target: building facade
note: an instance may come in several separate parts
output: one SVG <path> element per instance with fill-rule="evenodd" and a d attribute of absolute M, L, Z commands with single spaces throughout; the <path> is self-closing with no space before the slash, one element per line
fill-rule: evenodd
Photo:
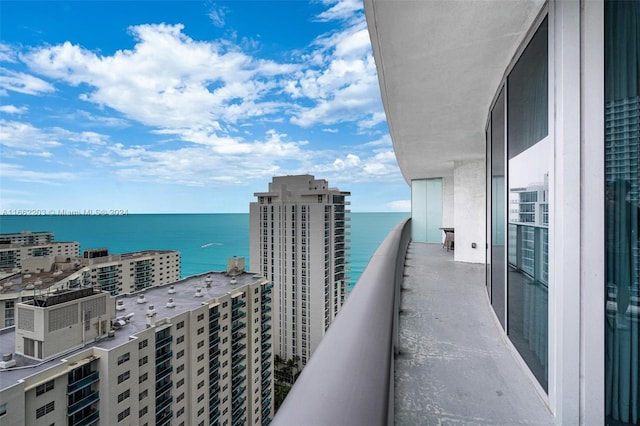
<path fill-rule="evenodd" d="M 327 180 L 317 179 L 310 175 L 274 177 L 267 192 L 256 192 L 257 201 L 250 204 L 250 254 L 251 270 L 258 271 L 274 284 L 273 298 L 274 316 L 274 352 L 285 359 L 300 358 L 301 366 L 305 365 L 344 302 L 348 276 L 348 203 L 345 199 L 351 194 L 329 187 Z"/>
<path fill-rule="evenodd" d="M 15 328 L 0 335 L 0 346 L 5 356 L 0 364 L 0 422 L 4 425 L 43 425 L 58 424 L 81 425 L 258 425 L 269 424 L 273 409 L 270 298 L 272 286 L 266 279 L 243 271 L 242 267 L 234 269 L 244 259 L 234 259 L 227 273 L 212 273 L 191 277 L 178 282 L 115 298 L 94 288 L 69 289 L 37 297 L 16 307 L 18 319 Z"/>
<path fill-rule="evenodd" d="M 148 250 L 121 254 L 109 255 L 107 249 L 95 249 L 93 250 L 84 250 L 81 262 L 90 269 L 90 282 L 96 287 L 102 290 L 107 291 L 114 295 L 139 291 L 152 286 L 171 283 L 180 279 L 181 265 L 180 253 L 176 251 L 164 250 Z"/>
<path fill-rule="evenodd" d="M 414 241 L 439 241 L 438 227 L 454 226 L 456 237 L 454 260 L 486 264 L 486 288 L 490 304 L 517 358 L 535 383 L 558 424 L 600 424 L 635 425 L 640 424 L 640 335 L 639 236 L 640 44 L 640 1 L 468 1 L 392 2 L 364 0 L 384 105 L 399 166 L 412 190 L 412 226 L 433 231 Z M 534 182 L 546 182 L 548 189 L 525 190 Z M 546 192 L 545 204 L 538 198 Z"/>

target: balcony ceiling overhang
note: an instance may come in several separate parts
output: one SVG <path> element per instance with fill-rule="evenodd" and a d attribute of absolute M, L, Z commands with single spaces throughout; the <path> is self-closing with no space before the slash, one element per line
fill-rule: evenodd
<path fill-rule="evenodd" d="M 485 158 L 485 128 L 490 105 L 507 68 L 545 2 L 540 0 L 364 0 L 365 9 L 379 80 L 383 102 L 397 160 L 407 183 L 414 179 L 452 175 L 454 161 Z"/>

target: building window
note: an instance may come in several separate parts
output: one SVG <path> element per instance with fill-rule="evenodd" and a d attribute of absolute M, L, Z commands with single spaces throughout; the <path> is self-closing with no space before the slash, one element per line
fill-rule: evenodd
<path fill-rule="evenodd" d="M 146 406 L 142 408 L 139 412 L 139 417 L 143 417 L 146 413 L 147 415 L 148 410 L 148 406 Z"/>
<path fill-rule="evenodd" d="M 513 199 L 526 211 L 535 203 L 540 204 L 545 197 L 537 193 L 548 193 L 549 174 L 552 167 L 552 142 L 548 135 L 548 23 L 545 17 L 507 78 L 506 114 L 507 120 L 507 194 L 510 205 Z M 507 218 L 507 312 L 508 336 L 544 389 L 548 386 L 547 370 L 548 360 L 548 258 L 548 226 L 544 226 L 540 206 L 534 205 L 535 214 L 512 215 Z"/>
<path fill-rule="evenodd" d="M 605 176 L 605 297 L 605 353 L 605 424 L 618 425 L 640 425 L 640 238 L 640 132 L 639 128 L 640 102 L 640 3 L 636 1 L 604 1 L 604 8 L 605 106 L 604 168 Z"/>
<path fill-rule="evenodd" d="M 184 350 L 180 350 L 177 354 L 176 356 L 178 360 L 179 359 L 184 356 Z"/>
<path fill-rule="evenodd" d="M 130 353 L 128 352 L 122 355 L 117 358 L 117 364 L 120 365 L 126 362 L 130 359 Z"/>
<path fill-rule="evenodd" d="M 128 398 L 129 398 L 130 394 L 130 390 L 129 389 L 125 390 L 125 391 L 118 395 L 118 403 L 122 402 L 123 401 Z"/>
<path fill-rule="evenodd" d="M 54 389 L 54 380 L 51 380 L 47 382 L 36 387 L 36 396 L 38 396 L 47 392 L 53 389 Z"/>
<path fill-rule="evenodd" d="M 178 329 L 178 330 L 183 328 L 184 326 L 184 321 L 181 321 L 176 324 L 176 329 Z"/>
<path fill-rule="evenodd" d="M 144 339 L 138 343 L 139 349 L 140 350 L 148 346 L 148 339 Z"/>
<path fill-rule="evenodd" d="M 204 314 L 199 314 L 197 317 L 197 321 L 202 321 L 204 318 Z"/>
<path fill-rule="evenodd" d="M 183 342 L 184 340 L 184 336 L 179 336 L 176 340 L 176 344 L 179 344 Z"/>
<path fill-rule="evenodd" d="M 36 418 L 38 418 L 42 417 L 47 414 L 53 412 L 55 408 L 55 404 L 53 400 L 47 404 L 41 407 L 36 410 Z"/>
<path fill-rule="evenodd" d="M 127 371 L 119 375 L 117 380 L 118 384 L 119 384 L 129 379 L 130 375 L 130 371 Z"/>
<path fill-rule="evenodd" d="M 118 422 L 120 422 L 130 415 L 130 408 L 126 408 L 126 409 L 119 413 L 118 416 Z"/>
<path fill-rule="evenodd" d="M 146 389 L 142 391 L 139 395 L 139 401 L 140 401 L 147 397 L 148 395 L 148 390 Z"/>
<path fill-rule="evenodd" d="M 148 372 L 147 374 L 146 372 L 142 374 L 139 378 L 139 383 L 142 383 L 148 379 Z"/>
<path fill-rule="evenodd" d="M 140 366 L 144 365 L 148 363 L 148 356 L 144 356 L 143 358 L 139 359 L 139 366 Z"/>

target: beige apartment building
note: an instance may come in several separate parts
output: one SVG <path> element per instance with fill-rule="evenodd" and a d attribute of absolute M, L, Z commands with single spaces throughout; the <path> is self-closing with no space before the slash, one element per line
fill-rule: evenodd
<path fill-rule="evenodd" d="M 157 286 L 115 298 L 108 293 L 91 287 L 59 290 L 16 305 L 17 317 L 16 326 L 0 332 L 0 351 L 5 355 L 0 363 L 0 422 L 3 426 L 67 424 L 72 425 L 260 425 L 269 423 L 273 414 L 272 354 L 271 349 L 271 284 L 267 279 L 244 271 L 244 258 L 229 259 L 227 272 L 198 275 L 167 285 Z"/>
<path fill-rule="evenodd" d="M 90 269 L 90 282 L 95 286 L 114 295 L 135 292 L 156 285 L 162 285 L 174 282 L 180 279 L 181 265 L 181 260 L 179 251 L 161 250 L 150 250 L 120 254 L 109 254 L 107 249 L 84 250 L 81 263 Z"/>
<path fill-rule="evenodd" d="M 149 250 L 120 254 L 109 254 L 107 249 L 84 250 L 83 257 L 79 257 L 79 242 L 56 242 L 52 232 L 38 232 L 24 231 L 20 233 L 0 234 L 0 329 L 13 326 L 15 317 L 15 304 L 33 297 L 33 295 L 60 288 L 70 288 L 90 285 L 109 292 L 113 295 L 135 292 L 152 286 L 168 284 L 179 280 L 181 272 L 181 258 L 179 252 L 166 250 Z"/>
<path fill-rule="evenodd" d="M 300 357 L 301 365 L 305 365 L 344 302 L 347 283 L 348 245 L 348 213 L 346 197 L 351 194 L 331 187 L 326 180 L 316 179 L 311 175 L 274 177 L 267 192 L 256 192 L 257 201 L 250 204 L 250 269 L 262 273 L 274 286 L 274 353 L 286 359 Z"/>

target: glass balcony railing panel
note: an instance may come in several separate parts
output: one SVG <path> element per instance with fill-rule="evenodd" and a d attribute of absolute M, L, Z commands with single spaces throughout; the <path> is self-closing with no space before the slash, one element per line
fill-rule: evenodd
<path fill-rule="evenodd" d="M 167 407 L 170 406 L 173 401 L 173 398 L 171 397 L 166 397 L 168 398 L 164 398 L 159 401 L 156 402 L 156 411 L 162 410 Z"/>
<path fill-rule="evenodd" d="M 67 394 L 70 394 L 84 387 L 91 385 L 99 380 L 99 373 L 100 372 L 96 371 L 91 373 L 87 376 L 77 381 L 68 384 L 67 389 Z"/>
<path fill-rule="evenodd" d="M 73 421 L 69 420 L 68 425 L 71 426 L 90 426 L 96 424 L 99 420 L 99 411 L 96 410 L 88 416 L 72 422 Z"/>
<path fill-rule="evenodd" d="M 85 397 L 81 400 L 67 407 L 67 416 L 70 416 L 83 409 L 95 402 L 99 400 L 99 392 L 95 391 Z"/>
<path fill-rule="evenodd" d="M 171 343 L 173 339 L 173 337 L 174 336 L 170 335 L 166 337 L 158 340 L 156 342 L 156 349 L 159 349 Z"/>
<path fill-rule="evenodd" d="M 170 350 L 163 354 L 159 355 L 156 356 L 156 364 L 159 364 L 169 359 L 173 356 L 173 352 Z"/>

